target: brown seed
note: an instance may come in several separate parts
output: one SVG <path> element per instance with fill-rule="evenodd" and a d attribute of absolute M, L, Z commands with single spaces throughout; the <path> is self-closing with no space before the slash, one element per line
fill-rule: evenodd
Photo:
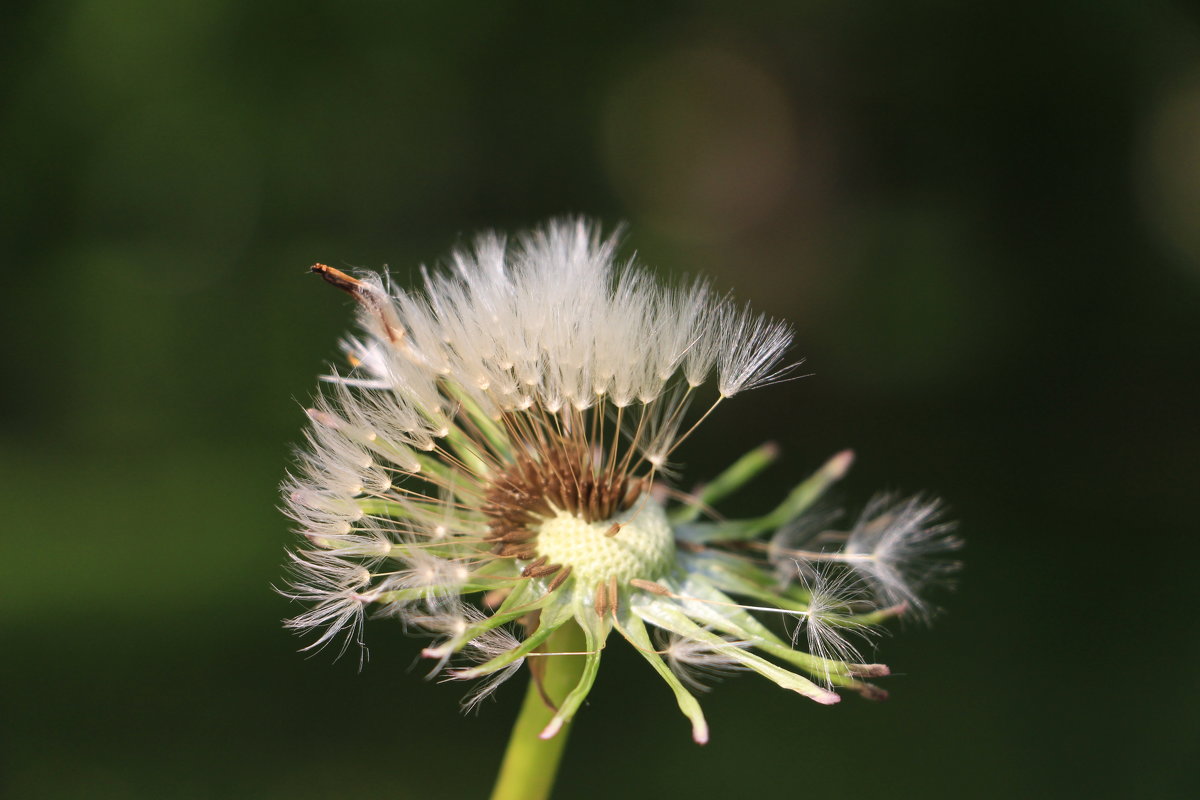
<path fill-rule="evenodd" d="M 549 585 L 547 591 L 552 592 L 559 588 L 567 579 L 570 575 L 572 571 L 572 566 L 568 565 L 558 573 Z"/>
<path fill-rule="evenodd" d="M 602 618 L 607 615 L 610 608 L 608 589 L 607 585 L 601 583 L 596 589 L 594 599 L 594 609 L 597 616 Z"/>
<path fill-rule="evenodd" d="M 669 596 L 673 594 L 670 589 L 658 583 L 639 579 L 632 579 L 628 582 L 636 588 L 642 589 L 658 595 Z"/>
<path fill-rule="evenodd" d="M 543 556 L 528 564 L 521 572 L 522 577 L 530 577 L 533 571 L 535 571 L 540 567 L 544 566 L 548 560 L 548 557 Z"/>
<path fill-rule="evenodd" d="M 536 552 L 532 546 L 524 542 L 517 542 L 513 543 L 501 543 L 496 551 L 497 555 L 504 557 L 514 557 L 523 560 L 532 559 L 536 557 Z"/>
<path fill-rule="evenodd" d="M 527 577 L 533 578 L 544 577 L 555 573 L 562 569 L 562 565 L 553 563 L 544 565 L 531 569 L 528 568 L 522 573 Z"/>
<path fill-rule="evenodd" d="M 536 535 L 531 531 L 524 528 L 516 528 L 508 530 L 499 536 L 495 536 L 489 535 L 488 541 L 510 543 L 517 543 L 529 541 Z"/>

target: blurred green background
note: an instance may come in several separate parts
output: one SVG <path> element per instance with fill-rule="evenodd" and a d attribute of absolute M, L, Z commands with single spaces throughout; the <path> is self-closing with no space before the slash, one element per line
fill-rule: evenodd
<path fill-rule="evenodd" d="M 305 420 L 302 411 L 352 314 L 349 301 L 305 272 L 314 260 L 345 268 L 390 266 L 402 282 L 483 227 L 517 230 L 566 212 L 629 223 L 627 248 L 664 272 L 697 272 L 794 325 L 810 377 L 737 398 L 684 448 L 685 475 L 698 480 L 760 440 L 779 440 L 785 457 L 742 502 L 760 508 L 840 447 L 860 454 L 844 495 L 855 506 L 877 489 L 933 490 L 947 500 L 968 544 L 959 591 L 938 596 L 948 611 L 931 629 L 910 627 L 883 641 L 879 657 L 895 668 L 890 702 L 821 708 L 750 677 L 726 681 L 706 698 L 714 741 L 697 749 L 666 690 L 629 648 L 613 647 L 569 745 L 559 797 L 1165 797 L 1193 795 L 1200 752 L 1199 650 L 1190 612 L 1196 596 L 1200 335 L 1200 12 L 1176 2 L 356 3 L 108 0 L 8 2 L 0 22 L 0 220 L 5 390 L 0 395 L 0 796 L 15 798 L 470 798 L 486 794 L 523 688 L 512 683 L 475 718 L 456 713 L 463 687 L 426 682 L 418 648 L 393 621 L 368 624 L 369 663 L 303 656 L 278 621 L 295 610 L 273 591 L 290 537 L 276 490 Z"/>

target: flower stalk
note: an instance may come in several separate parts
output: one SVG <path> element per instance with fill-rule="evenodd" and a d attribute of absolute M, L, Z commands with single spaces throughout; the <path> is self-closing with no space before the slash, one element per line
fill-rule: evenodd
<path fill-rule="evenodd" d="M 530 680 L 520 712 L 515 722 L 491 796 L 492 800 L 541 800 L 550 796 L 569 732 L 569 722 L 552 738 L 541 738 L 541 734 L 551 722 L 562 701 L 578 683 L 584 672 L 586 639 L 581 628 L 572 621 L 558 628 L 545 644 L 546 655 L 532 659 Z"/>

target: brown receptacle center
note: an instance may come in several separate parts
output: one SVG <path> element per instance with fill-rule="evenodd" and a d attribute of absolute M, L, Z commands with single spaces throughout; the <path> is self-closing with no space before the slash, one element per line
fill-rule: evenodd
<path fill-rule="evenodd" d="M 537 559 L 536 540 L 538 525 L 564 511 L 588 522 L 604 521 L 629 508 L 638 500 L 646 486 L 646 478 L 632 478 L 624 471 L 597 466 L 586 448 L 567 441 L 560 441 L 540 448 L 536 454 L 521 454 L 503 471 L 493 477 L 486 493 L 483 509 L 489 520 L 489 530 L 485 537 L 497 556 L 528 560 Z"/>

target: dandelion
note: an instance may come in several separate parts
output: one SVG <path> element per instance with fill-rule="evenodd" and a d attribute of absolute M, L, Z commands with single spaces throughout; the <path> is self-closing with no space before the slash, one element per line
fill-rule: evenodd
<path fill-rule="evenodd" d="M 773 444 L 754 449 L 690 495 L 674 488 L 674 456 L 698 425 L 739 393 L 789 378 L 797 365 L 786 360 L 791 328 L 720 296 L 702 281 L 664 286 L 636 263 L 616 261 L 615 242 L 584 221 L 560 221 L 525 236 L 513 245 L 492 234 L 452 256 L 447 271 L 425 273 L 422 290 L 409 292 L 376 275 L 353 276 L 320 264 L 312 269 L 357 301 L 361 333 L 342 342 L 351 368 L 325 376 L 330 387 L 308 412 L 311 423 L 297 473 L 283 487 L 288 511 L 304 539 L 292 557 L 292 595 L 309 607 L 287 624 L 312 636 L 310 648 L 360 643 L 365 614 L 392 616 L 433 639 L 423 652 L 443 679 L 479 682 L 463 704 L 471 709 L 526 664 L 534 677 L 494 796 L 538 797 L 527 755 L 532 725 L 542 740 L 559 739 L 588 696 L 612 634 L 626 640 L 668 687 L 700 744 L 710 737 L 694 692 L 702 678 L 750 671 L 822 705 L 837 703 L 840 689 L 879 699 L 886 693 L 863 679 L 887 676 L 887 666 L 864 662 L 852 640 L 904 610 L 928 612 L 919 590 L 950 567 L 934 558 L 956 545 L 932 501 L 874 501 L 848 532 L 821 530 L 828 519 L 812 506 L 851 466 L 850 452 L 837 454 L 764 516 L 726 520 L 714 508 L 777 458 Z M 558 750 L 546 750 L 536 766 L 552 780 Z"/>

